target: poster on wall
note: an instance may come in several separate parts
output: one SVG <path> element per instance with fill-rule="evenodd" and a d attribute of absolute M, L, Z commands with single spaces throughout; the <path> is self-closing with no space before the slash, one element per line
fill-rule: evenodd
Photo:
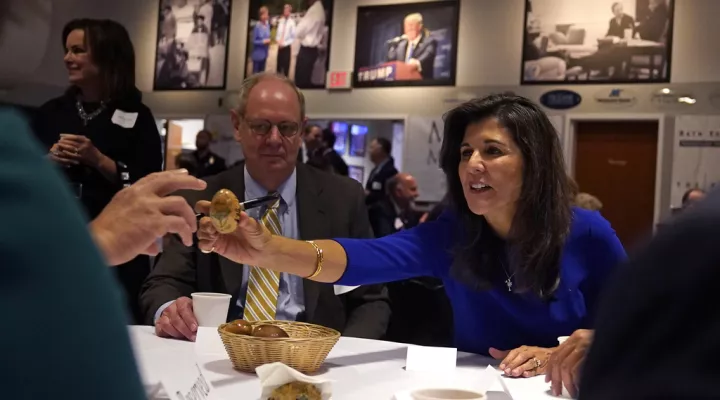
<path fill-rule="evenodd" d="M 459 6 L 457 1 L 438 1 L 430 2 L 358 7 L 353 82 L 353 87 L 416 86 L 455 85 Z"/>
<path fill-rule="evenodd" d="M 669 82 L 672 42 L 674 0 L 595 0 L 589 1 L 567 0 L 526 0 L 526 9 L 521 74 L 521 84 L 552 84 L 571 82 L 575 84 Z"/>
<path fill-rule="evenodd" d="M 250 0 L 245 76 L 266 71 L 279 73 L 291 78 L 300 89 L 324 88 L 328 68 L 330 43 L 333 0 Z"/>
<path fill-rule="evenodd" d="M 156 60 L 154 78 L 154 90 L 221 90 L 225 88 L 227 71 L 228 37 L 230 24 L 231 0 L 160 0 L 157 32 Z"/>
<path fill-rule="evenodd" d="M 675 117 L 675 130 L 672 173 L 671 206 L 680 208 L 683 196 L 689 189 L 697 188 L 708 190 L 720 188 L 720 116 L 688 116 Z"/>
<path fill-rule="evenodd" d="M 439 164 L 444 122 L 442 117 L 409 116 L 407 120 L 405 131 L 405 140 L 403 166 L 403 171 L 412 175 L 417 181 L 419 193 L 418 201 L 429 202 L 439 202 L 444 197 L 446 190 L 446 183 L 445 176 Z"/>

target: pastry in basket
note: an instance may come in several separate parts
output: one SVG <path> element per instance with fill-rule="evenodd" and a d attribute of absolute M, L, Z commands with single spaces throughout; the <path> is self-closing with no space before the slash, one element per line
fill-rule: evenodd
<path fill-rule="evenodd" d="M 272 325 L 259 325 L 253 329 L 253 336 L 257 337 L 270 338 L 289 338 L 289 335 L 282 329 L 276 326 Z"/>
<path fill-rule="evenodd" d="M 321 392 L 313 384 L 295 381 L 281 386 L 275 389 L 267 400 L 322 400 Z"/>
<path fill-rule="evenodd" d="M 230 332 L 236 334 L 246 335 L 251 336 L 253 331 L 252 325 L 248 322 L 241 319 L 232 321 L 225 326 L 225 331 Z"/>

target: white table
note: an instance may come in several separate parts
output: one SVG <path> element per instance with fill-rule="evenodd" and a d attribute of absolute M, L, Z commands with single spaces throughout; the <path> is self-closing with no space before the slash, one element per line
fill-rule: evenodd
<path fill-rule="evenodd" d="M 458 367 L 452 372 L 445 374 L 436 374 L 404 371 L 407 344 L 342 337 L 317 374 L 333 380 L 333 400 L 390 400 L 399 391 L 431 387 L 453 387 L 477 390 L 474 379 L 490 364 L 497 364 L 485 357 L 463 353 L 458 354 Z M 167 358 L 170 353 L 196 359 L 204 374 L 212 383 L 224 400 L 243 399 L 257 400 L 261 391 L 259 381 L 255 375 L 235 371 L 226 355 L 195 355 L 194 343 L 156 337 L 152 328 L 145 326 L 133 326 L 129 328 L 143 381 L 147 383 L 159 382 L 159 371 L 171 369 L 173 360 Z M 514 400 L 555 399 L 549 392 L 549 384 L 545 383 L 543 376 L 533 378 L 519 379 L 503 378 Z M 490 400 L 509 399 L 497 382 L 488 394 Z"/>

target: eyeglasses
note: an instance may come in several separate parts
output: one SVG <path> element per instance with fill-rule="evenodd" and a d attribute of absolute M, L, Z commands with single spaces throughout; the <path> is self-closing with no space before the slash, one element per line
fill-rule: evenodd
<path fill-rule="evenodd" d="M 253 120 L 245 122 L 254 134 L 261 136 L 264 136 L 271 132 L 272 128 L 276 127 L 281 135 L 285 137 L 292 137 L 298 133 L 300 126 L 298 123 L 290 121 L 285 121 L 275 124 L 266 120 Z"/>

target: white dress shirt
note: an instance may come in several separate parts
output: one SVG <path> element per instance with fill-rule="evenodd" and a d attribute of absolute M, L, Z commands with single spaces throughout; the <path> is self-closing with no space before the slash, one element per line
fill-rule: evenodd
<path fill-rule="evenodd" d="M 405 54 L 404 60 L 408 63 L 415 64 L 420 72 L 421 70 L 421 63 L 415 57 L 415 52 L 417 51 L 417 47 L 422 37 L 423 36 L 419 35 L 413 40 L 408 42 Z M 413 54 L 408 60 L 408 56 L 410 56 L 410 50 L 413 49 Z"/>
<path fill-rule="evenodd" d="M 176 21 L 176 39 L 184 44 L 188 40 L 194 27 L 194 18 L 195 8 L 191 4 L 187 4 L 183 7 L 172 6 L 172 14 Z"/>
<path fill-rule="evenodd" d="M 307 11 L 296 27 L 296 37 L 300 40 L 300 44 L 305 47 L 309 47 L 316 48 L 321 44 L 323 29 L 325 25 L 325 11 L 321 1 L 316 1 Z"/>
<path fill-rule="evenodd" d="M 291 17 L 285 18 L 284 17 L 279 19 L 278 25 L 276 31 L 276 35 L 275 39 L 277 43 L 282 43 L 282 47 L 285 47 L 291 45 L 295 39 L 296 31 L 296 23 Z"/>

